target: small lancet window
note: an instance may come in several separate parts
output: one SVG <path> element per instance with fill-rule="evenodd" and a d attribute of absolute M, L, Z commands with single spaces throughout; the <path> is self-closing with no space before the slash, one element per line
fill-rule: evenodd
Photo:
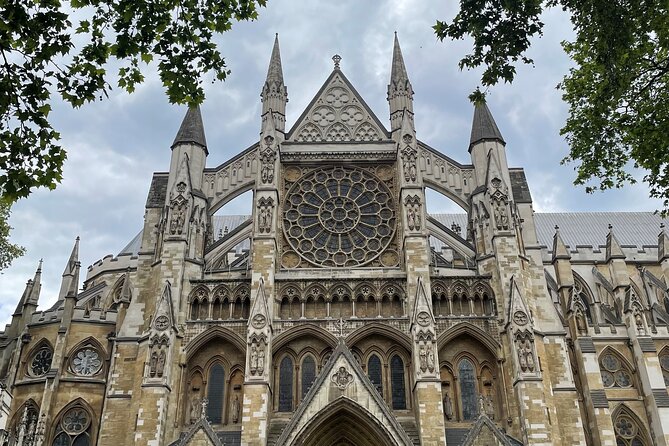
<path fill-rule="evenodd" d="M 279 405 L 278 410 L 281 412 L 291 412 L 293 409 L 293 362 L 290 357 L 286 356 L 281 361 L 279 369 Z"/>
<path fill-rule="evenodd" d="M 207 392 L 208 404 L 206 408 L 207 417 L 210 422 L 214 424 L 220 424 L 222 421 L 224 394 L 225 372 L 224 368 L 221 364 L 217 363 L 210 368 L 209 377 L 207 385 Z"/>
<path fill-rule="evenodd" d="M 405 373 L 403 361 L 398 355 L 392 357 L 390 365 L 391 367 L 391 379 L 392 401 L 392 408 L 395 410 L 402 410 L 406 409 Z"/>
<path fill-rule="evenodd" d="M 378 392 L 382 395 L 383 386 L 382 385 L 382 369 L 381 362 L 379 358 L 375 353 L 369 359 L 367 369 L 369 378 L 372 383 Z"/>
<path fill-rule="evenodd" d="M 316 376 L 316 366 L 314 358 L 309 355 L 305 357 L 302 363 L 302 367 L 301 371 L 302 377 L 301 376 L 302 384 L 302 399 L 307 394 Z"/>
<path fill-rule="evenodd" d="M 469 359 L 465 358 L 460 361 L 458 369 L 459 377 L 463 420 L 468 421 L 474 420 L 478 415 L 478 411 L 475 368 L 472 362 Z"/>

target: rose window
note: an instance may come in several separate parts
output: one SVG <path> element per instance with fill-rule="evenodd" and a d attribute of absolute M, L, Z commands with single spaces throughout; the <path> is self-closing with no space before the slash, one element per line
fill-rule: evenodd
<path fill-rule="evenodd" d="M 97 351 L 91 348 L 86 348 L 77 352 L 72 362 L 72 369 L 77 375 L 84 376 L 92 376 L 98 373 L 102 366 L 102 362 Z"/>
<path fill-rule="evenodd" d="M 378 257 L 389 245 L 393 237 L 395 222 L 395 212 L 391 193 L 384 183 L 366 171 L 354 168 L 337 167 L 317 170 L 308 174 L 300 181 L 294 184 L 287 193 L 284 211 L 284 230 L 287 239 L 292 248 L 311 264 L 328 267 L 359 266 L 366 264 Z"/>
<path fill-rule="evenodd" d="M 53 355 L 50 349 L 46 348 L 42 348 L 35 354 L 31 363 L 30 369 L 32 376 L 41 376 L 46 374 L 50 369 Z"/>

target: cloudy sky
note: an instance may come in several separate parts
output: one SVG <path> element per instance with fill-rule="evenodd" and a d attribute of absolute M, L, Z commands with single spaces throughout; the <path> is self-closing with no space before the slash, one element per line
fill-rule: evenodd
<path fill-rule="evenodd" d="M 477 87 L 480 71 L 460 72 L 456 63 L 468 50 L 470 42 L 438 42 L 431 28 L 437 19 L 450 19 L 455 15 L 458 2 L 326 0 L 299 2 L 295 0 L 269 0 L 256 22 L 238 24 L 217 41 L 232 73 L 224 83 L 208 84 L 202 111 L 209 148 L 208 166 L 216 166 L 257 141 L 260 126 L 260 89 L 264 80 L 275 33 L 279 33 L 284 74 L 289 96 L 287 119 L 289 129 L 332 70 L 332 55 L 341 54 L 343 71 L 379 118 L 388 126 L 386 91 L 390 72 L 393 32 L 397 31 L 414 91 L 415 122 L 419 139 L 460 162 L 469 163 L 467 148 L 473 110 L 466 97 Z M 80 258 L 84 275 L 87 266 L 108 254 L 117 254 L 142 228 L 144 206 L 152 172 L 168 170 L 171 144 L 186 108 L 169 105 L 153 66 L 145 69 L 147 80 L 132 96 L 114 90 L 108 100 L 75 110 L 56 102 L 51 118 L 68 151 L 63 181 L 55 191 L 39 190 L 13 207 L 11 240 L 26 247 L 28 252 L 0 276 L 0 322 L 7 321 L 40 258 L 45 258 L 41 307 L 55 302 L 65 263 L 77 235 L 81 237 Z M 624 190 L 592 195 L 572 186 L 573 166 L 559 165 L 568 150 L 559 133 L 567 112 L 555 87 L 570 65 L 558 42 L 571 38 L 571 24 L 559 9 L 544 14 L 546 25 L 544 37 L 535 41 L 530 52 L 536 67 L 520 67 L 514 84 L 494 87 L 487 101 L 505 138 L 510 166 L 524 167 L 537 211 L 550 212 L 562 211 L 655 210 L 660 204 L 648 199 L 644 186 L 629 187 Z M 228 206 L 227 213 L 249 213 L 248 201 L 240 200 Z M 432 200 L 428 205 L 430 212 L 445 212 L 453 209 L 449 203 Z"/>

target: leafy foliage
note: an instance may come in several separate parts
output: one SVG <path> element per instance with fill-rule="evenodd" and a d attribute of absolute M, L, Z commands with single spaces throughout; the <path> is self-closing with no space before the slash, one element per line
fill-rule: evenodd
<path fill-rule="evenodd" d="M 11 203 L 4 199 L 0 199 L 0 271 L 8 268 L 14 259 L 21 256 L 25 253 L 25 248 L 9 242 L 9 235 L 12 228 L 8 225 L 8 220 L 10 216 L 11 208 Z"/>
<path fill-rule="evenodd" d="M 576 162 L 576 185 L 585 185 L 588 192 L 619 187 L 636 181 L 629 167 L 643 168 L 647 173 L 642 180 L 650 186 L 650 197 L 663 199 L 665 217 L 669 211 L 669 29 L 669 3 L 652 0 L 550 0 L 544 3 L 536 0 L 460 0 L 461 10 L 451 24 L 440 21 L 433 28 L 440 39 L 461 39 L 465 36 L 473 37 L 473 51 L 459 62 L 461 68 L 485 67 L 481 81 L 484 86 L 492 86 L 500 81 L 511 82 L 515 75 L 515 62 L 533 63 L 526 55 L 532 37 L 541 35 L 543 26 L 539 15 L 545 8 L 560 7 L 570 15 L 576 36 L 574 42 L 562 42 L 563 47 L 575 65 L 558 85 L 570 109 L 566 123 L 561 132 L 570 144 L 570 152 L 562 162 Z"/>
<path fill-rule="evenodd" d="M 53 189 L 62 177 L 62 166 L 67 154 L 59 142 L 59 134 L 48 121 L 52 94 L 58 94 L 72 106 L 77 107 L 107 95 L 111 88 L 107 66 L 112 59 L 119 62 L 117 86 L 131 93 L 144 79 L 139 66 L 155 61 L 170 103 L 200 104 L 204 98 L 202 83 L 206 73 L 212 73 L 215 79 L 223 81 L 228 73 L 225 62 L 213 40 L 214 34 L 229 30 L 234 21 L 256 19 L 258 7 L 264 6 L 267 0 L 105 0 L 0 0 L 0 98 L 0 186 L 6 199 L 13 200 L 27 196 L 33 187 L 44 186 Z M 78 48 L 74 41 L 84 43 Z"/>

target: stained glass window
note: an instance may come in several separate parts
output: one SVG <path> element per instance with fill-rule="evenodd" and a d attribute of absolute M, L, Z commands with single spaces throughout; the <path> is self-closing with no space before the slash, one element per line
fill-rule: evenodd
<path fill-rule="evenodd" d="M 51 349 L 44 347 L 37 352 L 33 357 L 30 368 L 31 374 L 34 376 L 41 376 L 46 374 L 50 369 L 53 355 Z"/>
<path fill-rule="evenodd" d="M 396 355 L 392 357 L 390 364 L 391 370 L 392 407 L 394 410 L 402 410 L 406 409 L 405 374 L 403 360 L 398 356 Z"/>
<path fill-rule="evenodd" d="M 632 386 L 632 377 L 629 371 L 624 366 L 620 359 L 616 356 L 610 353 L 605 353 L 600 359 L 600 373 L 604 387 L 621 387 L 623 388 Z"/>
<path fill-rule="evenodd" d="M 207 385 L 208 389 L 207 394 L 208 401 L 207 410 L 207 417 L 210 422 L 216 424 L 222 422 L 222 418 L 224 395 L 225 372 L 223 366 L 217 363 L 212 366 L 209 373 L 209 377 Z"/>
<path fill-rule="evenodd" d="M 368 364 L 368 376 L 370 380 L 379 393 L 382 395 L 382 372 L 381 361 L 377 355 L 373 354 L 369 359 Z"/>
<path fill-rule="evenodd" d="M 293 363 L 291 357 L 285 356 L 280 364 L 279 373 L 279 412 L 289 412 L 293 410 Z"/>
<path fill-rule="evenodd" d="M 306 356 L 302 363 L 302 371 L 301 369 L 302 377 L 302 398 L 306 395 L 310 388 L 315 378 L 316 374 L 316 367 L 314 359 L 310 356 Z"/>
<path fill-rule="evenodd" d="M 53 446 L 88 446 L 91 444 L 90 440 L 91 418 L 87 410 L 80 406 L 76 406 L 66 411 L 57 425 L 57 430 L 52 443 Z"/>
<path fill-rule="evenodd" d="M 460 386 L 460 393 L 463 419 L 466 421 L 474 420 L 478 414 L 477 396 L 476 385 L 476 379 L 474 366 L 470 360 L 465 358 L 460 361 L 458 370 Z"/>

